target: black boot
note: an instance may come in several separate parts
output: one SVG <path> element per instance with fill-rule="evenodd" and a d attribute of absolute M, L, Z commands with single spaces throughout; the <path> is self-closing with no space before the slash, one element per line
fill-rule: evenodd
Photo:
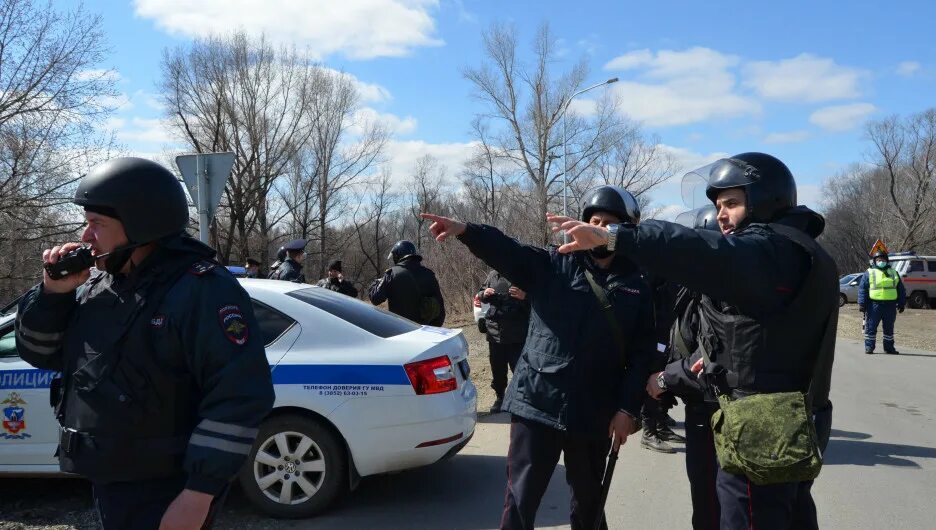
<path fill-rule="evenodd" d="M 641 441 L 641 447 L 649 450 L 668 454 L 672 454 L 676 452 L 674 448 L 659 436 L 655 430 L 644 429 Z"/>
<path fill-rule="evenodd" d="M 501 408 L 503 404 L 503 393 L 498 393 L 494 402 L 490 410 L 490 414 L 495 414 L 501 412 Z"/>
<path fill-rule="evenodd" d="M 666 442 L 680 443 L 684 444 L 686 442 L 686 438 L 676 433 L 667 426 L 663 426 L 658 428 L 657 431 L 657 436 L 662 440 Z"/>
<path fill-rule="evenodd" d="M 888 354 L 894 355 L 898 355 L 900 353 L 894 348 L 890 348 L 892 349 L 885 349 L 885 353 Z"/>

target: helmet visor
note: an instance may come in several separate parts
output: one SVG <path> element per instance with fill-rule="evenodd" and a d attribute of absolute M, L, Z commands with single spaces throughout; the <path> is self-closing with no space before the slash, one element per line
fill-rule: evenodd
<path fill-rule="evenodd" d="M 682 195 L 685 205 L 690 208 L 698 208 L 713 202 L 706 193 L 710 189 L 726 189 L 746 186 L 755 182 L 759 176 L 755 168 L 735 159 L 720 159 L 720 160 L 691 171 L 685 174 L 682 181 Z"/>
<path fill-rule="evenodd" d="M 696 219 L 698 213 L 698 209 L 694 209 L 683 212 L 676 216 L 675 223 L 682 225 L 688 228 L 694 228 Z"/>

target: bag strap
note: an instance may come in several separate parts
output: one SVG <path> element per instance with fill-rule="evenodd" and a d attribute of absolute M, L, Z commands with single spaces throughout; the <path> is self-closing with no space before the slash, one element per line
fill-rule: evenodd
<path fill-rule="evenodd" d="M 602 311 L 606 318 L 612 333 L 613 339 L 621 351 L 623 367 L 627 368 L 627 344 L 623 332 L 618 324 L 611 304 L 607 296 L 605 289 L 598 285 L 594 278 L 593 274 L 587 269 L 585 269 L 585 275 L 591 288 L 601 307 Z"/>

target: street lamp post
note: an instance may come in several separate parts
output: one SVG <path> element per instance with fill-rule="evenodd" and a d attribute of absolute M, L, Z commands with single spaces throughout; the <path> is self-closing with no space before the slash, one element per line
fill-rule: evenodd
<path fill-rule="evenodd" d="M 567 133 L 567 120 L 566 115 L 568 108 L 575 97 L 596 88 L 617 82 L 619 79 L 615 77 L 573 93 L 564 104 L 562 112 L 563 128 L 563 161 L 564 165 L 563 180 L 563 215 L 568 217 L 567 193 L 568 187 L 568 175 L 569 171 L 568 156 Z M 568 236 L 566 235 L 566 242 L 568 242 Z"/>

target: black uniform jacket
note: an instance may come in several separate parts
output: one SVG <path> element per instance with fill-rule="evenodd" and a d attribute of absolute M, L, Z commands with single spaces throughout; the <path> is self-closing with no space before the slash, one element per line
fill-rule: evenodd
<path fill-rule="evenodd" d="M 59 404 L 61 424 L 80 432 L 85 446 L 70 459 L 63 453 L 63 466 L 71 459 L 78 469 L 89 467 L 87 477 L 100 482 L 134 480 L 187 473 L 187 488 L 212 494 L 220 493 L 243 465 L 261 422 L 272 408 L 274 393 L 261 332 L 255 319 L 250 298 L 229 271 L 211 260 L 214 250 L 187 236 L 165 242 L 128 276 L 97 272 L 76 292 L 60 294 L 45 293 L 40 283 L 20 302 L 16 325 L 17 348 L 23 359 L 38 368 L 62 372 L 64 403 Z M 152 279 L 163 272 L 172 272 L 162 284 Z M 151 448 L 146 451 L 128 451 L 134 445 Z M 156 462 L 173 463 L 163 470 Z M 173 447 L 180 437 L 181 447 Z"/>
<path fill-rule="evenodd" d="M 530 303 L 529 296 L 522 301 L 509 295 L 509 289 L 512 285 L 509 280 L 502 276 L 496 271 L 491 271 L 482 285 L 479 297 L 482 302 L 489 304 L 489 308 L 485 315 L 486 335 L 489 342 L 501 344 L 522 344 L 526 337 L 529 325 Z M 483 293 L 488 287 L 496 290 L 493 295 L 487 296 Z"/>
<path fill-rule="evenodd" d="M 420 256 L 410 256 L 387 270 L 383 276 L 375 280 L 368 289 L 368 296 L 373 305 L 378 305 L 387 300 L 389 311 L 421 324 L 435 326 L 442 326 L 445 319 L 445 303 L 435 273 L 430 269 L 422 265 Z M 423 318 L 423 309 L 428 306 L 434 307 L 435 316 L 429 318 Z"/>
<path fill-rule="evenodd" d="M 297 283 L 306 283 L 306 279 L 304 273 L 302 272 L 303 266 L 299 263 L 289 258 L 287 258 L 272 272 L 269 278 L 270 279 L 285 281 L 291 281 Z"/>
<path fill-rule="evenodd" d="M 607 271 L 599 270 L 587 253 L 559 254 L 555 248 L 545 249 L 522 244 L 490 226 L 469 224 L 465 233 L 459 237 L 475 255 L 527 293 L 531 303 L 531 315 L 527 338 L 519 361 L 505 396 L 504 409 L 515 415 L 572 433 L 597 437 L 607 436 L 610 419 L 620 409 L 638 417 L 649 371 L 649 361 L 655 347 L 650 289 L 636 268 L 629 260 L 617 258 Z M 617 324 L 627 343 L 623 348 L 616 343 L 607 319 L 585 276 L 585 270 L 590 270 L 599 284 L 606 290 Z"/>
<path fill-rule="evenodd" d="M 349 296 L 353 298 L 358 298 L 358 291 L 350 281 L 346 280 L 340 280 L 337 278 L 323 278 L 317 282 L 316 286 L 323 288 Z"/>

